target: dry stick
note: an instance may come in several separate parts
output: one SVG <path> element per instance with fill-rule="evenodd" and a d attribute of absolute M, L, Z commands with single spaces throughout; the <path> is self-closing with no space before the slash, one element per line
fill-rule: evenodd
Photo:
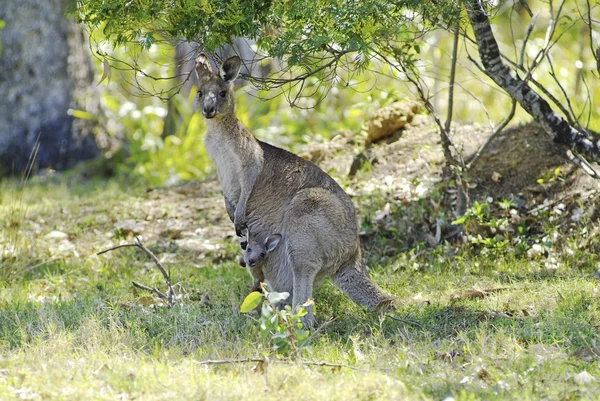
<path fill-rule="evenodd" d="M 229 364 L 248 363 L 261 362 L 265 362 L 267 361 L 263 358 L 247 358 L 243 359 L 239 359 L 221 360 L 213 360 L 197 361 L 196 363 L 200 365 L 216 365 Z"/>
<path fill-rule="evenodd" d="M 386 313 L 385 316 L 390 318 L 391 319 L 400 323 L 402 323 L 412 325 L 420 328 L 424 328 L 423 327 L 420 323 L 414 321 L 402 319 L 398 318 L 393 316 L 388 313 Z"/>
<path fill-rule="evenodd" d="M 152 288 L 133 281 L 132 280 L 132 285 L 138 288 L 151 292 L 153 292 L 163 300 L 167 301 L 167 307 L 170 309 L 173 305 L 174 295 L 174 291 L 171 283 L 170 276 L 155 255 L 146 247 L 142 243 L 136 235 L 136 243 L 130 244 L 124 244 L 112 247 L 96 253 L 99 255 L 117 249 L 125 247 L 136 247 L 140 249 L 149 256 L 158 268 L 163 276 L 168 289 L 167 295 L 165 294 L 155 287 Z"/>
<path fill-rule="evenodd" d="M 266 363 L 270 363 L 277 362 L 291 364 L 298 364 L 306 366 L 320 366 L 344 368 L 360 371 L 361 369 L 348 365 L 317 361 L 294 361 L 290 359 L 286 358 L 280 358 L 271 360 L 267 358 L 247 358 L 243 359 L 236 359 L 216 360 L 212 360 L 198 361 L 197 364 L 202 365 L 219 365 L 230 364 L 253 363 L 257 363 L 261 362 Z"/>

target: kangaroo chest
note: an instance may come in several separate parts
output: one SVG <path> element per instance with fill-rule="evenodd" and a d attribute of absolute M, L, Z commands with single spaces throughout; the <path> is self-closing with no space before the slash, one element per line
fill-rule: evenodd
<path fill-rule="evenodd" d="M 235 143 L 233 140 L 208 133 L 205 139 L 205 147 L 208 155 L 212 162 L 216 167 L 218 176 L 221 183 L 224 195 L 230 201 L 237 204 L 241 192 L 242 162 Z"/>

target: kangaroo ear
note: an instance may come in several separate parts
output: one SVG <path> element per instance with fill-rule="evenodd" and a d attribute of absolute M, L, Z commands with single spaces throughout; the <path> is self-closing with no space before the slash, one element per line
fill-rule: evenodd
<path fill-rule="evenodd" d="M 242 236 L 247 240 L 249 240 L 249 229 L 246 227 L 245 227 L 242 232 Z"/>
<path fill-rule="evenodd" d="M 210 63 L 204 53 L 200 53 L 200 55 L 196 58 L 195 65 L 195 69 L 199 83 L 200 85 L 209 79 L 213 73 Z"/>
<path fill-rule="evenodd" d="M 273 234 L 268 237 L 265 241 L 265 247 L 267 252 L 270 252 L 274 250 L 278 245 L 282 237 L 280 234 Z"/>
<path fill-rule="evenodd" d="M 238 76 L 240 70 L 241 64 L 241 60 L 238 56 L 234 56 L 227 59 L 223 64 L 220 69 L 219 74 L 222 79 L 228 84 L 234 81 Z"/>

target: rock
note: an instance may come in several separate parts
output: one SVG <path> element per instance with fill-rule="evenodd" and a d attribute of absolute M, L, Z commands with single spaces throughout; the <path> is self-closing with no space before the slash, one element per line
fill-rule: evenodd
<path fill-rule="evenodd" d="M 403 102 L 396 102 L 390 105 L 377 110 L 369 120 L 364 124 L 364 130 L 367 132 L 366 145 L 374 142 L 391 136 L 396 132 L 404 127 L 413 121 L 414 116 L 422 111 L 422 107 L 419 103 L 412 101 L 407 101 Z"/>
<path fill-rule="evenodd" d="M 60 231 L 51 231 L 51 232 L 45 235 L 44 238 L 48 239 L 57 240 L 61 240 L 68 239 L 68 234 Z"/>
<path fill-rule="evenodd" d="M 590 384 L 596 380 L 593 376 L 586 371 L 580 371 L 582 372 L 573 375 L 572 377 L 575 382 L 580 385 L 586 385 Z"/>

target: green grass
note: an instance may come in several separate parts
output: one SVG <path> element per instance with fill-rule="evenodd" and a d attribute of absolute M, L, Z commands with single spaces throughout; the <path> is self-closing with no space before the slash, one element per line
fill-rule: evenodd
<path fill-rule="evenodd" d="M 402 300 L 393 315 L 419 324 L 403 324 L 357 306 L 327 282 L 315 294 L 318 330 L 295 360 L 278 360 L 260 334 L 257 314 L 241 314 L 238 309 L 251 283 L 248 273 L 237 265 L 238 250 L 232 238 L 213 238 L 212 230 L 221 225 L 228 227 L 221 201 L 208 208 L 190 208 L 186 215 L 180 199 L 169 193 L 156 197 L 146 196 L 144 188 L 112 181 L 87 181 L 38 178 L 19 191 L 12 182 L 4 182 L 0 197 L 0 267 L 3 279 L 0 285 L 0 399 L 62 399 L 66 400 L 127 399 L 267 399 L 355 399 L 374 400 L 405 399 L 440 400 L 450 396 L 457 400 L 532 400 L 597 399 L 600 395 L 598 345 L 600 321 L 599 296 L 594 255 L 583 249 L 576 256 L 558 253 L 561 268 L 547 271 L 539 260 L 502 253 L 489 259 L 470 248 L 391 252 L 381 245 L 390 240 L 383 234 L 368 242 L 365 251 L 374 280 Z M 114 224 L 127 218 L 149 222 L 141 238 L 160 258 L 168 254 L 175 261 L 167 263 L 181 299 L 172 310 L 150 304 L 147 294 L 131 292 L 131 280 L 162 287 L 162 277 L 145 256 L 131 247 L 98 256 L 94 253 L 122 241 L 132 243 L 132 237 L 116 231 Z M 219 245 L 204 251 L 190 249 L 150 228 L 167 221 L 188 223 Z M 203 366 L 202 361 L 267 357 L 268 363 L 247 362 Z M 479 298 L 465 296 L 466 291 L 502 289 Z M 339 364 L 343 367 L 306 365 L 311 361 Z M 64 238 L 48 236 L 52 230 L 67 234 Z M 199 299 L 201 294 L 209 296 L 207 305 Z M 595 379 L 587 382 L 584 370 Z"/>

